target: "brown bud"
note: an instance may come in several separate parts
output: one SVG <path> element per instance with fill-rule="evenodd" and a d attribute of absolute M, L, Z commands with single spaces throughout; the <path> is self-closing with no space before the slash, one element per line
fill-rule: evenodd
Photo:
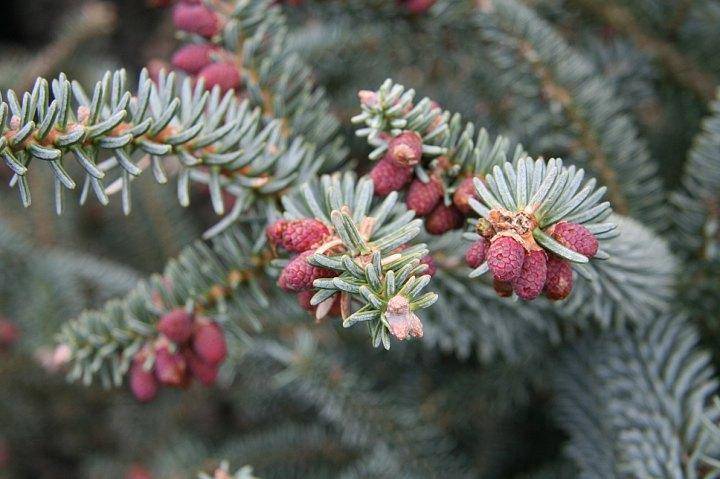
<path fill-rule="evenodd" d="M 417 133 L 413 131 L 404 131 L 390 140 L 388 144 L 388 150 L 387 157 L 399 165 L 408 166 L 414 166 L 420 162 L 422 155 L 422 148 L 423 144 L 421 136 Z"/>
<path fill-rule="evenodd" d="M 364 90 L 360 90 L 358 93 L 359 100 L 363 106 L 372 107 L 377 106 L 377 95 L 374 91 Z"/>
<path fill-rule="evenodd" d="M 389 300 L 386 312 L 386 317 L 388 321 L 390 333 L 399 340 L 404 340 L 413 337 L 423 337 L 423 327 L 419 317 L 411 311 L 408 299 L 401 295 L 397 295 Z"/>

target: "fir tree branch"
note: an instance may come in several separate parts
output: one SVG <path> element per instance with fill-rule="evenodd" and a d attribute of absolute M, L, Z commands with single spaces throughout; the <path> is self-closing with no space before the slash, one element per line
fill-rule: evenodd
<path fill-rule="evenodd" d="M 691 58 L 679 51 L 673 44 L 653 36 L 642 29 L 639 22 L 630 9 L 612 2 L 601 2 L 594 0 L 574 0 L 573 2 L 583 10 L 597 17 L 613 28 L 630 37 L 637 47 L 658 60 L 680 85 L 690 90 L 703 102 L 710 102 L 715 94 L 716 80 L 706 72 Z M 677 13 L 678 17 L 672 19 L 672 25 L 677 25 L 686 11 L 689 9 L 688 2 L 683 2 Z"/>
<path fill-rule="evenodd" d="M 528 67 L 527 72 L 536 77 L 541 91 L 558 102 L 576 132 L 578 143 L 588 155 L 588 168 L 609 188 L 610 198 L 617 212 L 630 215 L 652 225 L 654 229 L 663 229 L 667 220 L 662 181 L 657 176 L 657 166 L 651 161 L 647 147 L 638 137 L 638 133 L 630 118 L 621 111 L 621 103 L 613 99 L 614 93 L 611 86 L 595 72 L 593 66 L 577 53 L 554 31 L 553 27 L 523 5 L 512 0 L 496 0 L 489 14 L 479 13 L 477 19 L 484 36 L 492 47 L 491 56 L 501 70 L 508 85 L 521 95 L 526 96 L 529 90 L 525 70 L 518 67 L 512 57 L 520 58 Z M 548 111 L 540 111 L 534 121 L 539 122 L 548 115 Z M 536 98 L 528 98 L 529 105 L 536 102 Z"/>
<path fill-rule="evenodd" d="M 717 258 L 720 254 L 720 93 L 719 88 L 717 98 L 710 106 L 711 114 L 702 122 L 701 131 L 695 138 L 682 177 L 682 189 L 672 194 L 672 202 L 675 208 L 676 245 L 688 254 L 698 253 L 708 259 Z"/>
<path fill-rule="evenodd" d="M 346 477 L 365 477 L 369 474 L 381 477 L 403 477 L 434 476 L 441 471 L 454 477 L 469 477 L 468 467 L 453 454 L 453 445 L 448 441 L 442 439 L 438 430 L 420 417 L 415 409 L 407 410 L 402 400 L 390 402 L 385 399 L 392 394 L 378 394 L 367 379 L 357 373 L 351 364 L 345 364 L 335 357 L 321 352 L 313 338 L 308 334 L 299 334 L 294 347 L 290 348 L 275 342 L 257 343 L 256 354 L 268 355 L 285 368 L 274 379 L 295 397 L 307 404 L 318 408 L 320 417 L 332 425 L 341 433 L 342 441 L 353 450 L 362 451 L 370 460 L 360 461 L 365 472 L 349 471 Z"/>
<path fill-rule="evenodd" d="M 139 284 L 124 298 L 109 301 L 101 310 L 84 312 L 80 317 L 65 324 L 58 336 L 58 342 L 70 349 L 70 378 L 89 384 L 96 376 L 105 387 L 120 385 L 134 355 L 146 344 L 157 339 L 156 325 L 161 315 L 172 309 L 189 305 L 199 314 L 211 317 L 220 322 L 242 341 L 247 339 L 247 331 L 258 331 L 262 329 L 262 315 L 270 303 L 259 283 L 270 258 L 256 250 L 246 233 L 235 227 L 213 239 L 211 248 L 200 241 L 184 249 L 179 256 L 168 263 L 163 274 L 155 276 Z"/>
<path fill-rule="evenodd" d="M 162 76 L 157 84 L 152 82 L 145 71 L 141 74 L 138 91 L 127 90 L 124 70 L 108 74 L 96 85 L 90 97 L 79 84 L 70 82 L 62 75 L 51 83 L 54 98 L 51 102 L 48 81 L 39 78 L 32 92 L 24 94 L 22 102 L 13 91 L 8 92 L 7 103 L 0 104 L 0 116 L 3 135 L 0 139 L 1 154 L 7 165 L 15 174 L 12 184 L 18 187 L 22 201 L 27 206 L 31 201 L 26 172 L 34 160 L 50 165 L 55 176 L 55 198 L 57 210 L 62 211 L 62 188 L 75 189 L 76 182 L 65 168 L 64 161 L 71 156 L 81 165 L 85 175 L 81 198 L 83 203 L 91 190 L 104 205 L 108 202 L 108 192 L 122 190 L 123 208 L 126 213 L 130 211 L 130 181 L 145 169 L 152 168 L 154 178 L 161 183 L 167 182 L 167 170 L 173 169 L 178 175 L 178 199 L 183 206 L 189 203 L 189 182 L 196 181 L 208 185 L 214 209 L 219 215 L 225 211 L 222 190 L 236 198 L 233 210 L 211 233 L 227 226 L 253 203 L 264 198 L 274 201 L 279 192 L 295 182 L 301 182 L 309 178 L 320 168 L 325 158 L 315 156 L 315 150 L 300 138 L 285 139 L 280 136 L 279 122 L 262 120 L 259 110 L 251 110 L 247 101 L 239 102 L 231 91 L 221 97 L 219 90 L 204 92 L 202 81 L 193 86 L 187 78 L 178 87 L 173 74 Z M 115 173 L 115 182 L 106 188 L 102 180 L 110 173 Z M 167 158 L 178 158 L 176 162 L 168 162 Z"/>
<path fill-rule="evenodd" d="M 681 317 L 664 316 L 633 331 L 623 329 L 584 340 L 572 347 L 562 356 L 556 379 L 558 419 L 571 435 L 567 453 L 578 465 L 584 477 L 610 478 L 615 477 L 700 477 L 706 466 L 700 462 L 701 448 L 706 446 L 703 427 L 704 414 L 710 413 L 712 422 L 719 416 L 709 406 L 709 399 L 718 386 L 707 354 L 697 349 L 698 336 L 694 328 Z"/>
<path fill-rule="evenodd" d="M 674 297 L 673 288 L 677 264 L 665 243 L 635 221 L 616 215 L 607 220 L 610 210 L 607 203 L 597 204 L 603 192 L 598 190 L 595 201 L 576 208 L 572 213 L 581 216 L 583 208 L 597 211 L 592 217 L 594 231 L 603 241 L 598 257 L 604 259 L 586 264 L 574 264 L 576 290 L 569 299 L 552 305 L 547 302 L 538 302 L 531 307 L 498 298 L 491 285 L 487 283 L 467 284 L 468 271 L 463 256 L 465 247 L 450 235 L 429 244 L 438 268 L 436 286 L 440 292 L 437 304 L 428 311 L 427 342 L 466 358 L 475 349 L 482 361 L 489 361 L 498 355 L 511 360 L 526 358 L 558 343 L 572 327 L 588 328 L 595 324 L 607 329 L 614 324 L 645 321 L 668 309 Z M 427 175 L 437 162 L 433 155 L 440 155 L 449 166 L 445 174 L 462 178 L 468 174 L 492 180 L 493 186 L 503 174 L 499 164 L 514 171 L 525 154 L 520 146 L 512 150 L 509 141 L 499 137 L 492 141 L 484 129 L 474 139 L 474 124 L 462 122 L 461 117 L 438 109 L 428 97 L 414 102 L 414 92 L 388 80 L 376 92 L 362 92 L 362 112 L 352 120 L 360 125 L 357 134 L 366 138 L 375 149 L 370 153 L 371 160 L 386 153 L 389 136 L 408 130 L 421 134 L 425 155 L 414 171 Z M 566 173 L 575 179 L 567 184 L 579 189 L 583 172 L 571 166 Z M 495 187 L 490 185 L 496 200 L 509 209 Z M 624 234 L 614 230 L 614 222 L 620 223 Z M 556 211 L 563 210 L 562 203 L 551 207 Z M 559 195 L 567 201 L 573 194 Z M 510 196 L 514 197 L 516 186 L 512 186 Z M 514 163 L 504 163 L 510 157 Z M 559 164 L 555 159 L 547 164 Z M 467 234 L 476 240 L 477 235 Z M 549 210 L 545 216 L 553 216 Z"/>
<path fill-rule="evenodd" d="M 244 92 L 252 105 L 260 107 L 265 117 L 279 121 L 281 134 L 288 138 L 300 135 L 315 147 L 319 155 L 327 156 L 328 167 L 336 166 L 346 158 L 347 150 L 338 134 L 339 124 L 330 112 L 324 90 L 314 85 L 311 71 L 293 51 L 288 42 L 286 19 L 279 6 L 271 0 L 212 0 L 207 3 L 219 16 L 224 29 L 213 41 L 232 54 L 229 58 L 237 67 L 243 80 Z M 192 42 L 207 42 L 207 40 L 191 35 Z"/>
<path fill-rule="evenodd" d="M 468 285 L 464 277 L 467 273 L 464 260 L 459 254 L 465 248 L 448 238 L 430 244 L 438 269 L 437 287 L 441 290 L 437 306 L 429 310 L 428 341 L 446 350 L 453 350 L 464 358 L 475 348 L 485 362 L 499 353 L 509 359 L 522 358 L 542 350 L 561 339 L 564 322 L 583 327 L 599 323 L 604 329 L 612 324 L 648 320 L 659 312 L 666 311 L 672 299 L 676 263 L 665 244 L 636 222 L 617 216 L 605 224 L 595 224 L 593 228 L 598 237 L 609 240 L 598 255 L 606 261 L 594 261 L 589 265 L 576 265 L 577 294 L 555 306 L 543 303 L 533 308 L 498 300 L 489 284 Z M 423 151 L 437 151 L 450 165 L 449 172 L 465 171 L 485 179 L 504 175 L 496 166 L 512 155 L 509 142 L 499 137 L 495 142 L 489 141 L 487 133 L 483 129 L 474 144 L 472 135 L 473 125 L 468 123 L 465 128 L 458 114 L 446 123 L 451 114 L 429 107 L 433 103 L 426 98 L 414 103 L 414 92 L 388 81 L 377 92 L 364 92 L 363 112 L 353 120 L 364 125 L 357 134 L 368 137 L 369 144 L 377 148 L 369 155 L 374 158 L 384 154 L 388 142 L 383 136 L 409 130 L 419 133 L 423 138 Z M 609 213 L 609 206 L 603 203 L 592 221 L 602 221 Z M 571 182 L 578 189 L 583 174 L 571 167 L 567 174 L 578 177 Z M 431 168 L 435 160 L 423 160 L 415 170 Z M 614 221 L 621 222 L 626 234 L 613 233 Z M 518 147 L 512 156 L 517 167 L 522 150 Z M 561 204 L 553 207 L 562 210 Z"/>
<path fill-rule="evenodd" d="M 122 191 L 124 212 L 130 211 L 130 180 L 151 167 L 157 182 L 166 183 L 168 173 L 178 175 L 178 197 L 183 206 L 189 202 L 188 184 L 192 181 L 208 184 L 214 210 L 223 215 L 225 208 L 222 191 L 234 198 L 232 211 L 205 235 L 210 236 L 227 227 L 260 198 L 274 201 L 279 193 L 294 182 L 303 182 L 320 169 L 341 162 L 347 153 L 337 133 L 338 123 L 329 113 L 323 91 L 312 86 L 309 69 L 287 49 L 285 21 L 278 8 L 264 0 L 236 4 L 217 1 L 215 5 L 225 17 L 222 41 L 227 49 L 237 51 L 241 69 L 247 73 L 246 90 L 248 101 L 239 102 L 229 93 L 220 99 L 219 92 L 204 95 L 201 81 L 193 88 L 187 79 L 176 91 L 173 75 L 162 76 L 158 85 L 152 84 L 143 72 L 137 94 L 126 90 L 124 72 L 108 75 L 97 84 L 91 100 L 78 84 L 72 83 L 74 98 L 70 94 L 70 83 L 62 76 L 52 84 L 53 94 L 57 99 L 50 103 L 47 82 L 41 78 L 22 105 L 17 94 L 9 91 L 2 118 L 4 138 L 0 144 L 5 162 L 15 174 L 12 184 L 17 184 L 23 203 L 28 206 L 31 200 L 25 172 L 33 158 L 48 161 L 55 175 L 55 201 L 58 212 L 62 210 L 62 188 L 75 189 L 75 181 L 64 168 L 63 159 L 72 153 L 86 171 L 81 200 L 85 201 L 91 188 L 102 204 L 108 203 L 108 195 Z M 109 171 L 120 171 L 118 177 L 106 188 L 102 180 Z M 180 161 L 169 165 L 160 158 L 178 156 Z M 259 104 L 263 109 L 250 111 L 250 104 Z M 112 157 L 102 162 L 103 149 Z M 144 156 L 138 159 L 132 156 L 141 151 Z M 73 100 L 80 108 L 72 112 Z M 105 130 L 96 132 L 94 126 Z"/>

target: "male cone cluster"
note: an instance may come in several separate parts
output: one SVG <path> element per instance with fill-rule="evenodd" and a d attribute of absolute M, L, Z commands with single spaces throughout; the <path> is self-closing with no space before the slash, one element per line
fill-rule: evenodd
<path fill-rule="evenodd" d="M 148 402 L 155 398 L 161 386 L 185 388 L 189 386 L 193 378 L 206 386 L 214 384 L 220 367 L 227 355 L 227 348 L 223 329 L 219 324 L 205 317 L 197 317 L 184 309 L 177 308 L 163 315 L 156 326 L 160 337 L 152 345 L 148 345 L 137 353 L 133 360 L 130 370 L 130 388 L 137 400 L 141 402 Z"/>
<path fill-rule="evenodd" d="M 268 227 L 266 231 L 269 240 L 274 247 L 281 247 L 291 253 L 302 253 L 320 245 L 331 235 L 330 229 L 323 223 L 315 219 L 302 219 L 298 220 L 279 220 Z"/>
<path fill-rule="evenodd" d="M 336 272 L 310 264 L 307 260 L 314 254 L 314 250 L 308 250 L 294 257 L 282 271 L 278 280 L 278 285 L 287 292 L 299 292 L 311 290 L 315 279 L 336 276 Z"/>
<path fill-rule="evenodd" d="M 415 177 L 414 168 L 422 159 L 422 138 L 416 131 L 405 131 L 388 140 L 388 148 L 386 153 L 370 172 L 374 185 L 376 195 L 385 196 L 394 191 L 402 190 L 409 184 L 405 200 L 407 207 L 415 212 L 417 216 L 425 217 L 425 227 L 429 234 L 441 235 L 451 230 L 460 228 L 464 225 L 466 216 L 470 214 L 469 199 L 475 195 L 472 177 L 463 178 L 455 189 L 453 194 L 445 201 L 447 187 L 443 179 L 443 171 L 448 167 L 446 159 L 441 157 L 436 162 L 438 166 L 427 182 Z"/>
<path fill-rule="evenodd" d="M 299 305 L 305 310 L 320 319 L 329 316 L 341 316 L 341 295 L 336 294 L 321 305 L 311 305 L 310 301 L 314 294 L 313 283 L 316 279 L 338 276 L 336 271 L 316 266 L 308 261 L 318 248 L 336 238 L 330 228 L 320 221 L 312 217 L 303 219 L 289 220 L 282 219 L 273 223 L 266 228 L 266 235 L 273 249 L 281 248 L 288 252 L 295 254 L 281 272 L 277 284 L 285 291 L 296 294 Z M 437 269 L 434 259 L 429 254 L 419 260 L 427 266 L 425 273 L 433 276 Z M 407 246 L 403 245 L 396 248 L 397 253 L 404 250 Z"/>
<path fill-rule="evenodd" d="M 499 234 L 491 227 L 484 225 L 481 238 L 473 243 L 466 252 L 466 263 L 472 268 L 477 268 L 486 261 L 489 269 L 493 276 L 493 286 L 500 297 L 510 296 L 514 292 L 520 299 L 531 300 L 543 293 L 551 300 L 560 300 L 566 298 L 572 290 L 573 282 L 572 270 L 568 261 L 544 250 L 532 242 L 529 248 L 522 239 L 512 234 Z M 560 222 L 548 229 L 553 238 L 566 247 L 590 258 L 596 255 L 598 248 L 598 241 L 584 226 L 569 222 Z"/>
<path fill-rule="evenodd" d="M 331 238 L 332 232 L 325 224 L 318 220 L 309 218 L 295 220 L 279 220 L 267 227 L 266 234 L 271 245 L 275 248 L 282 248 L 287 251 L 296 254 L 285 267 L 282 271 L 278 280 L 278 284 L 283 290 L 297 294 L 298 302 L 302 308 L 312 313 L 316 312 L 316 308 L 309 303 L 314 293 L 313 288 L 314 279 L 337 276 L 337 272 L 310 264 L 308 260 L 315 252 L 316 248 Z M 335 296 L 329 315 L 339 315 L 339 295 Z"/>
<path fill-rule="evenodd" d="M 201 2 L 194 0 L 183 0 L 174 7 L 173 14 L 173 23 L 178 30 L 194 35 L 200 38 L 202 42 L 186 44 L 175 52 L 172 58 L 172 66 L 176 69 L 180 70 L 197 79 L 203 79 L 205 88 L 210 90 L 217 85 L 222 92 L 239 88 L 242 80 L 240 70 L 233 60 L 232 54 L 215 45 L 206 42 L 220 33 L 224 19 L 216 12 Z"/>

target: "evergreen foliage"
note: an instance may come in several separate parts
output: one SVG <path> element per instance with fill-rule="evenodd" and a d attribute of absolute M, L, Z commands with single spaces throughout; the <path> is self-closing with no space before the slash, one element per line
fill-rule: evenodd
<path fill-rule="evenodd" d="M 10 86 L 0 99 L 0 173 L 9 185 L 0 195 L 0 424 L 0 474 L 41 477 L 198 477 L 202 479 L 293 477 L 443 477 L 711 478 L 720 476 L 720 401 L 717 397 L 720 158 L 720 95 L 719 61 L 713 55 L 720 11 L 714 1 L 617 3 L 592 0 L 382 1 L 178 0 L 172 13 L 177 44 L 202 48 L 204 65 L 225 67 L 240 79 L 229 87 L 203 73 L 178 66 L 140 69 L 139 75 L 99 65 L 92 81 L 57 72 L 72 52 L 125 19 L 98 3 L 56 29 L 60 38 L 19 74 L 0 61 L 0 84 Z M 566 262 L 572 289 L 566 299 L 518 300 L 517 277 L 499 285 L 486 253 L 473 265 L 464 257 L 470 242 L 489 245 L 498 238 L 513 238 L 526 262 L 531 253 Z M 584 254 L 555 233 L 562 222 L 582 227 L 599 248 Z M 185 340 L 173 340 L 170 326 L 160 326 L 172 311 L 189 315 Z M 138 398 L 136 373 L 154 387 L 151 404 L 134 405 L 126 387 Z M 36 462 L 22 444 L 41 441 L 48 459 Z M 211 364 L 200 353 L 222 340 L 222 360 Z M 155 398 L 165 366 L 178 380 Z M 80 208 L 65 207 L 65 190 L 79 189 Z M 74 451 L 96 438 L 103 439 L 88 459 Z M 117 192 L 126 218 L 105 207 Z M 199 330 L 209 325 L 217 335 L 198 345 Z M 25 211 L 10 205 L 12 188 L 18 192 Z M 54 65 L 39 59 L 60 50 Z M 61 219 L 47 214 L 49 198 Z M 43 437 L 57 423 L 58 437 Z M 180 22 L 181 8 L 195 9 Z M 163 367 L 159 350 L 172 359 Z"/>
<path fill-rule="evenodd" d="M 581 477 L 705 477 L 708 465 L 705 461 L 709 454 L 716 454 L 717 446 L 702 421 L 716 422 L 718 411 L 710 408 L 709 397 L 716 392 L 717 385 L 708 355 L 696 350 L 697 334 L 684 318 L 666 314 L 632 332 L 609 333 L 581 341 L 565 352 L 557 375 L 558 405 L 559 420 L 572 436 L 566 452 L 580 465 Z"/>
<path fill-rule="evenodd" d="M 720 91 L 718 99 L 711 103 L 711 115 L 702 122 L 702 131 L 695 139 L 689 154 L 682 181 L 682 190 L 673 194 L 673 202 L 676 206 L 675 216 L 678 234 L 677 244 L 688 253 L 700 254 L 706 258 L 716 258 L 718 254 L 717 246 L 718 240 L 717 199 L 720 195 L 720 171 L 718 173 L 717 152 L 720 147 Z"/>

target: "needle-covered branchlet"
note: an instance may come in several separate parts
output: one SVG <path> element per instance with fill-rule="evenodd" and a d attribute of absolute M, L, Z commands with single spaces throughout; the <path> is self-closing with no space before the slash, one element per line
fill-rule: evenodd
<path fill-rule="evenodd" d="M 217 323 L 205 317 L 197 316 L 186 308 L 176 308 L 162 315 L 156 325 L 158 335 L 149 337 L 133 358 L 129 373 L 129 387 L 138 401 L 147 402 L 155 398 L 161 387 L 188 388 L 194 378 L 206 387 L 214 384 L 219 370 L 227 355 L 227 344 L 223 328 Z"/>
<path fill-rule="evenodd" d="M 319 320 L 339 313 L 346 328 L 361 321 L 368 324 L 373 345 L 389 347 L 391 336 L 399 340 L 422 336 L 422 326 L 416 312 L 431 305 L 436 299 L 435 293 L 421 293 L 436 268 L 424 244 L 412 245 L 412 240 L 420 231 L 420 220 L 413 220 L 413 214 L 400 206 L 397 193 L 391 193 L 382 200 L 375 196 L 372 178 L 366 177 L 356 180 L 353 174 L 323 176 L 319 181 L 308 183 L 300 192 L 283 197 L 284 217 L 271 223 L 267 229 L 267 237 L 279 254 L 297 254 L 288 260 L 278 260 L 277 265 L 281 267 L 278 283 L 285 290 L 297 293 L 299 303 Z M 402 316 L 398 308 L 399 303 L 406 306 Z"/>
<path fill-rule="evenodd" d="M 534 299 L 544 291 L 547 297 L 554 300 L 566 298 L 572 288 L 572 274 L 568 262 L 582 265 L 593 259 L 605 259 L 609 256 L 599 248 L 600 241 L 614 236 L 615 224 L 602 222 L 611 214 L 610 203 L 600 201 L 604 193 L 604 188 L 595 189 L 595 180 L 589 180 L 583 186 L 584 171 L 564 166 L 560 160 L 552 159 L 548 162 L 524 158 L 512 163 L 506 163 L 502 168 L 498 166 L 483 180 L 474 180 L 478 200 L 470 197 L 469 204 L 482 218 L 476 223 L 476 232 L 465 235 L 473 242 L 467 253 L 468 264 L 474 268 L 471 277 L 479 276 L 489 270 L 493 276 L 498 293 L 505 297 L 510 285 L 517 296 L 524 300 Z M 484 261 L 480 261 L 483 245 L 489 243 Z"/>
<path fill-rule="evenodd" d="M 276 201 L 277 193 L 295 183 L 300 183 L 312 177 L 324 158 L 315 156 L 314 148 L 298 139 L 282 138 L 282 124 L 271 119 L 232 92 L 222 93 L 220 87 L 205 91 L 204 81 L 177 80 L 175 74 L 161 73 L 156 81 L 151 80 L 146 69 L 141 72 L 137 88 L 131 90 L 125 70 L 108 73 L 89 90 L 61 75 L 51 82 L 39 78 L 32 91 L 20 96 L 11 90 L 0 105 L 0 156 L 14 175 L 10 184 L 16 188 L 25 207 L 31 203 L 28 169 L 46 165 L 54 174 L 56 210 L 61 213 L 63 206 L 63 191 L 75 189 L 81 184 L 80 202 L 85 203 L 92 194 L 103 204 L 107 204 L 114 193 L 121 192 L 124 213 L 131 212 L 131 181 L 148 170 L 159 184 L 166 183 L 172 175 L 177 178 L 177 197 L 183 207 L 190 203 L 190 187 L 193 181 L 207 186 L 213 208 L 218 215 L 224 214 L 232 204 L 229 214 L 207 235 L 214 234 L 227 227 L 254 204 Z M 75 162 L 81 168 L 69 168 L 68 162 Z M 197 62 L 198 58 L 177 60 Z"/>
<path fill-rule="evenodd" d="M 496 166 L 505 162 L 509 142 L 500 136 L 492 143 L 486 131 L 481 129 L 476 136 L 474 124 L 463 122 L 461 117 L 445 111 L 435 102 L 427 98 L 414 102 L 415 92 L 388 80 L 376 91 L 365 90 L 358 93 L 362 112 L 351 119 L 359 126 L 356 135 L 366 138 L 373 150 L 369 154 L 370 160 L 377 161 L 370 174 L 375 186 L 375 193 L 382 197 L 394 191 L 405 192 L 407 207 L 423 218 L 427 233 L 440 236 L 451 230 L 461 228 L 470 212 L 469 199 L 475 196 L 473 181 L 476 177 L 482 179 Z M 523 149 L 519 146 L 515 148 L 513 159 L 523 156 Z"/>

